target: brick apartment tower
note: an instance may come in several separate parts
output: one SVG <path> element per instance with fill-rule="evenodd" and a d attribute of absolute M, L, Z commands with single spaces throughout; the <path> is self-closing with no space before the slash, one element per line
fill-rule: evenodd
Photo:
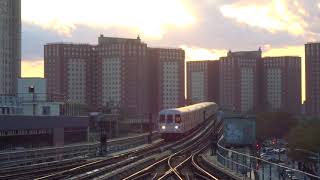
<path fill-rule="evenodd" d="M 187 62 L 187 98 L 188 104 L 193 104 L 201 102 L 205 102 L 209 101 L 219 103 L 219 61 L 206 60 L 204 61 L 191 61 Z"/>
<path fill-rule="evenodd" d="M 96 99 L 94 95 L 96 94 L 95 82 L 95 78 L 94 78 L 96 70 L 95 47 L 91 45 L 85 44 L 76 44 L 54 43 L 44 45 L 44 70 L 45 78 L 47 78 L 47 86 L 48 96 L 59 99 L 63 96 L 65 101 L 81 104 L 96 105 Z"/>
<path fill-rule="evenodd" d="M 136 39 L 105 37 L 101 35 L 97 46 L 99 70 L 98 71 L 98 87 L 99 91 L 98 96 L 101 102 L 99 102 L 102 106 L 117 107 L 119 108 L 128 115 L 142 115 L 147 117 L 148 113 L 150 113 L 149 98 L 149 88 L 148 83 L 150 76 L 149 72 L 150 68 L 150 64 L 147 58 L 147 44 L 143 43 L 139 37 Z"/>
<path fill-rule="evenodd" d="M 264 81 L 262 91 L 263 89 L 263 101 L 264 109 L 268 111 L 279 111 L 288 112 L 294 114 L 301 114 L 301 58 L 293 56 L 285 56 L 283 57 L 267 57 L 263 58 L 263 63 Z"/>
<path fill-rule="evenodd" d="M 220 72 L 220 100 L 219 100 L 221 108 L 231 111 L 245 113 L 255 112 L 259 107 L 260 101 L 259 96 L 260 94 L 259 87 L 261 87 L 261 67 L 261 48 L 257 51 L 251 51 L 233 52 L 229 51 L 227 57 L 220 57 L 220 64 L 219 68 Z"/>
<path fill-rule="evenodd" d="M 306 74 L 306 113 L 310 115 L 319 116 L 320 114 L 320 43 L 307 43 L 305 46 L 305 58 L 306 66 L 305 64 L 306 70 L 305 68 Z"/>
<path fill-rule="evenodd" d="M 69 102 L 89 105 L 91 111 L 103 111 L 109 109 L 119 109 L 123 112 L 125 116 L 131 116 L 148 117 L 149 113 L 157 114 L 160 109 L 177 107 L 185 105 L 184 86 L 184 76 L 185 54 L 182 49 L 147 48 L 147 44 L 143 43 L 139 37 L 135 39 L 108 37 L 101 35 L 98 39 L 98 45 L 80 44 L 52 43 L 45 45 L 44 49 L 45 71 L 45 76 L 48 82 L 48 95 L 64 95 Z"/>
<path fill-rule="evenodd" d="M 185 105 L 185 53 L 183 49 L 154 48 L 148 48 L 148 57 L 151 64 L 151 71 L 150 76 L 153 78 L 149 81 L 152 88 L 151 105 L 154 113 L 158 113 L 159 110 L 169 108 L 173 108 L 180 107 Z"/>

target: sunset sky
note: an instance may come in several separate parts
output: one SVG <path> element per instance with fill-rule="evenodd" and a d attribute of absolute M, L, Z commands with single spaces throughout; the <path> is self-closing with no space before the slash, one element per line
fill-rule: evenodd
<path fill-rule="evenodd" d="M 136 38 L 138 34 L 150 46 L 161 46 L 180 47 L 186 50 L 186 60 L 217 59 L 221 56 L 225 56 L 228 49 L 233 51 L 244 50 L 257 50 L 261 46 L 264 56 L 297 55 L 304 59 L 304 44 L 309 41 L 319 41 L 320 23 L 320 0 L 210 0 L 22 0 L 22 75 L 26 77 L 35 76 L 43 76 L 43 44 L 50 42 L 75 42 L 96 44 L 98 35 Z"/>

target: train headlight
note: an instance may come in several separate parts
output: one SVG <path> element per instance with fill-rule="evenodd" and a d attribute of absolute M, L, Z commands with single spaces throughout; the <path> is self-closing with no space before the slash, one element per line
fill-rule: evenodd
<path fill-rule="evenodd" d="M 178 129 L 180 127 L 176 126 L 175 125 L 175 129 Z"/>
<path fill-rule="evenodd" d="M 162 127 L 161 125 L 161 129 L 165 130 L 166 128 L 167 127 L 163 125 Z"/>

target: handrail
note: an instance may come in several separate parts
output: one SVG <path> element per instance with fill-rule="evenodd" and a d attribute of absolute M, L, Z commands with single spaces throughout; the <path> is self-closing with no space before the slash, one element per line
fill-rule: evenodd
<path fill-rule="evenodd" d="M 301 173 L 305 175 L 312 176 L 310 177 L 319 178 L 320 180 L 320 176 L 315 175 L 299 170 L 282 165 L 278 164 L 265 160 L 264 159 L 249 155 L 239 152 L 226 148 L 221 145 L 220 146 L 220 142 L 224 137 L 225 136 L 221 136 L 221 138 L 219 140 L 217 144 L 219 148 L 220 148 L 226 151 L 234 153 L 239 155 L 246 156 L 246 157 L 255 159 L 266 163 L 269 164 L 279 167 L 291 170 L 295 172 Z M 220 152 L 218 152 L 221 157 L 225 157 L 221 155 Z M 239 162 L 233 162 L 235 161 L 231 160 L 232 162 L 237 163 Z M 241 164 L 241 166 L 245 166 L 243 165 Z"/>

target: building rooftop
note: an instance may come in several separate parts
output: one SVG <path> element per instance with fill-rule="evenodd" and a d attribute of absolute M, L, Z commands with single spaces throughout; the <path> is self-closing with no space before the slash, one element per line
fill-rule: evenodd
<path fill-rule="evenodd" d="M 266 56 L 261 59 L 267 60 L 270 59 L 268 60 L 275 58 L 279 58 L 283 59 L 283 58 L 287 59 L 288 58 L 302 58 L 299 56 Z"/>
<path fill-rule="evenodd" d="M 131 38 L 127 38 L 111 37 L 105 37 L 102 33 L 98 39 L 98 44 L 101 45 L 105 44 L 122 43 L 129 43 L 127 42 L 136 43 L 142 43 L 140 38 L 138 35 L 136 39 Z"/>
<path fill-rule="evenodd" d="M 94 46 L 94 45 L 86 43 L 81 43 L 67 42 L 54 42 L 50 43 L 46 43 L 46 45 L 68 45 L 83 46 Z"/>
<path fill-rule="evenodd" d="M 36 79 L 45 80 L 47 78 L 41 77 L 20 77 L 22 78 L 17 78 L 22 80 L 25 79 Z"/>
<path fill-rule="evenodd" d="M 168 47 L 164 47 L 158 46 L 160 47 L 148 47 L 148 49 L 153 50 L 185 50 L 181 48 Z"/>
<path fill-rule="evenodd" d="M 185 62 L 188 63 L 195 63 L 208 62 L 217 62 L 220 60 L 192 60 L 190 61 Z"/>
<path fill-rule="evenodd" d="M 243 51 L 233 52 L 230 50 L 227 55 L 227 57 L 250 57 L 257 58 L 261 58 L 262 54 L 262 52 L 260 48 L 259 49 L 258 51 Z"/>
<path fill-rule="evenodd" d="M 320 44 L 320 41 L 316 42 L 317 41 L 313 42 L 307 42 L 307 44 Z"/>

